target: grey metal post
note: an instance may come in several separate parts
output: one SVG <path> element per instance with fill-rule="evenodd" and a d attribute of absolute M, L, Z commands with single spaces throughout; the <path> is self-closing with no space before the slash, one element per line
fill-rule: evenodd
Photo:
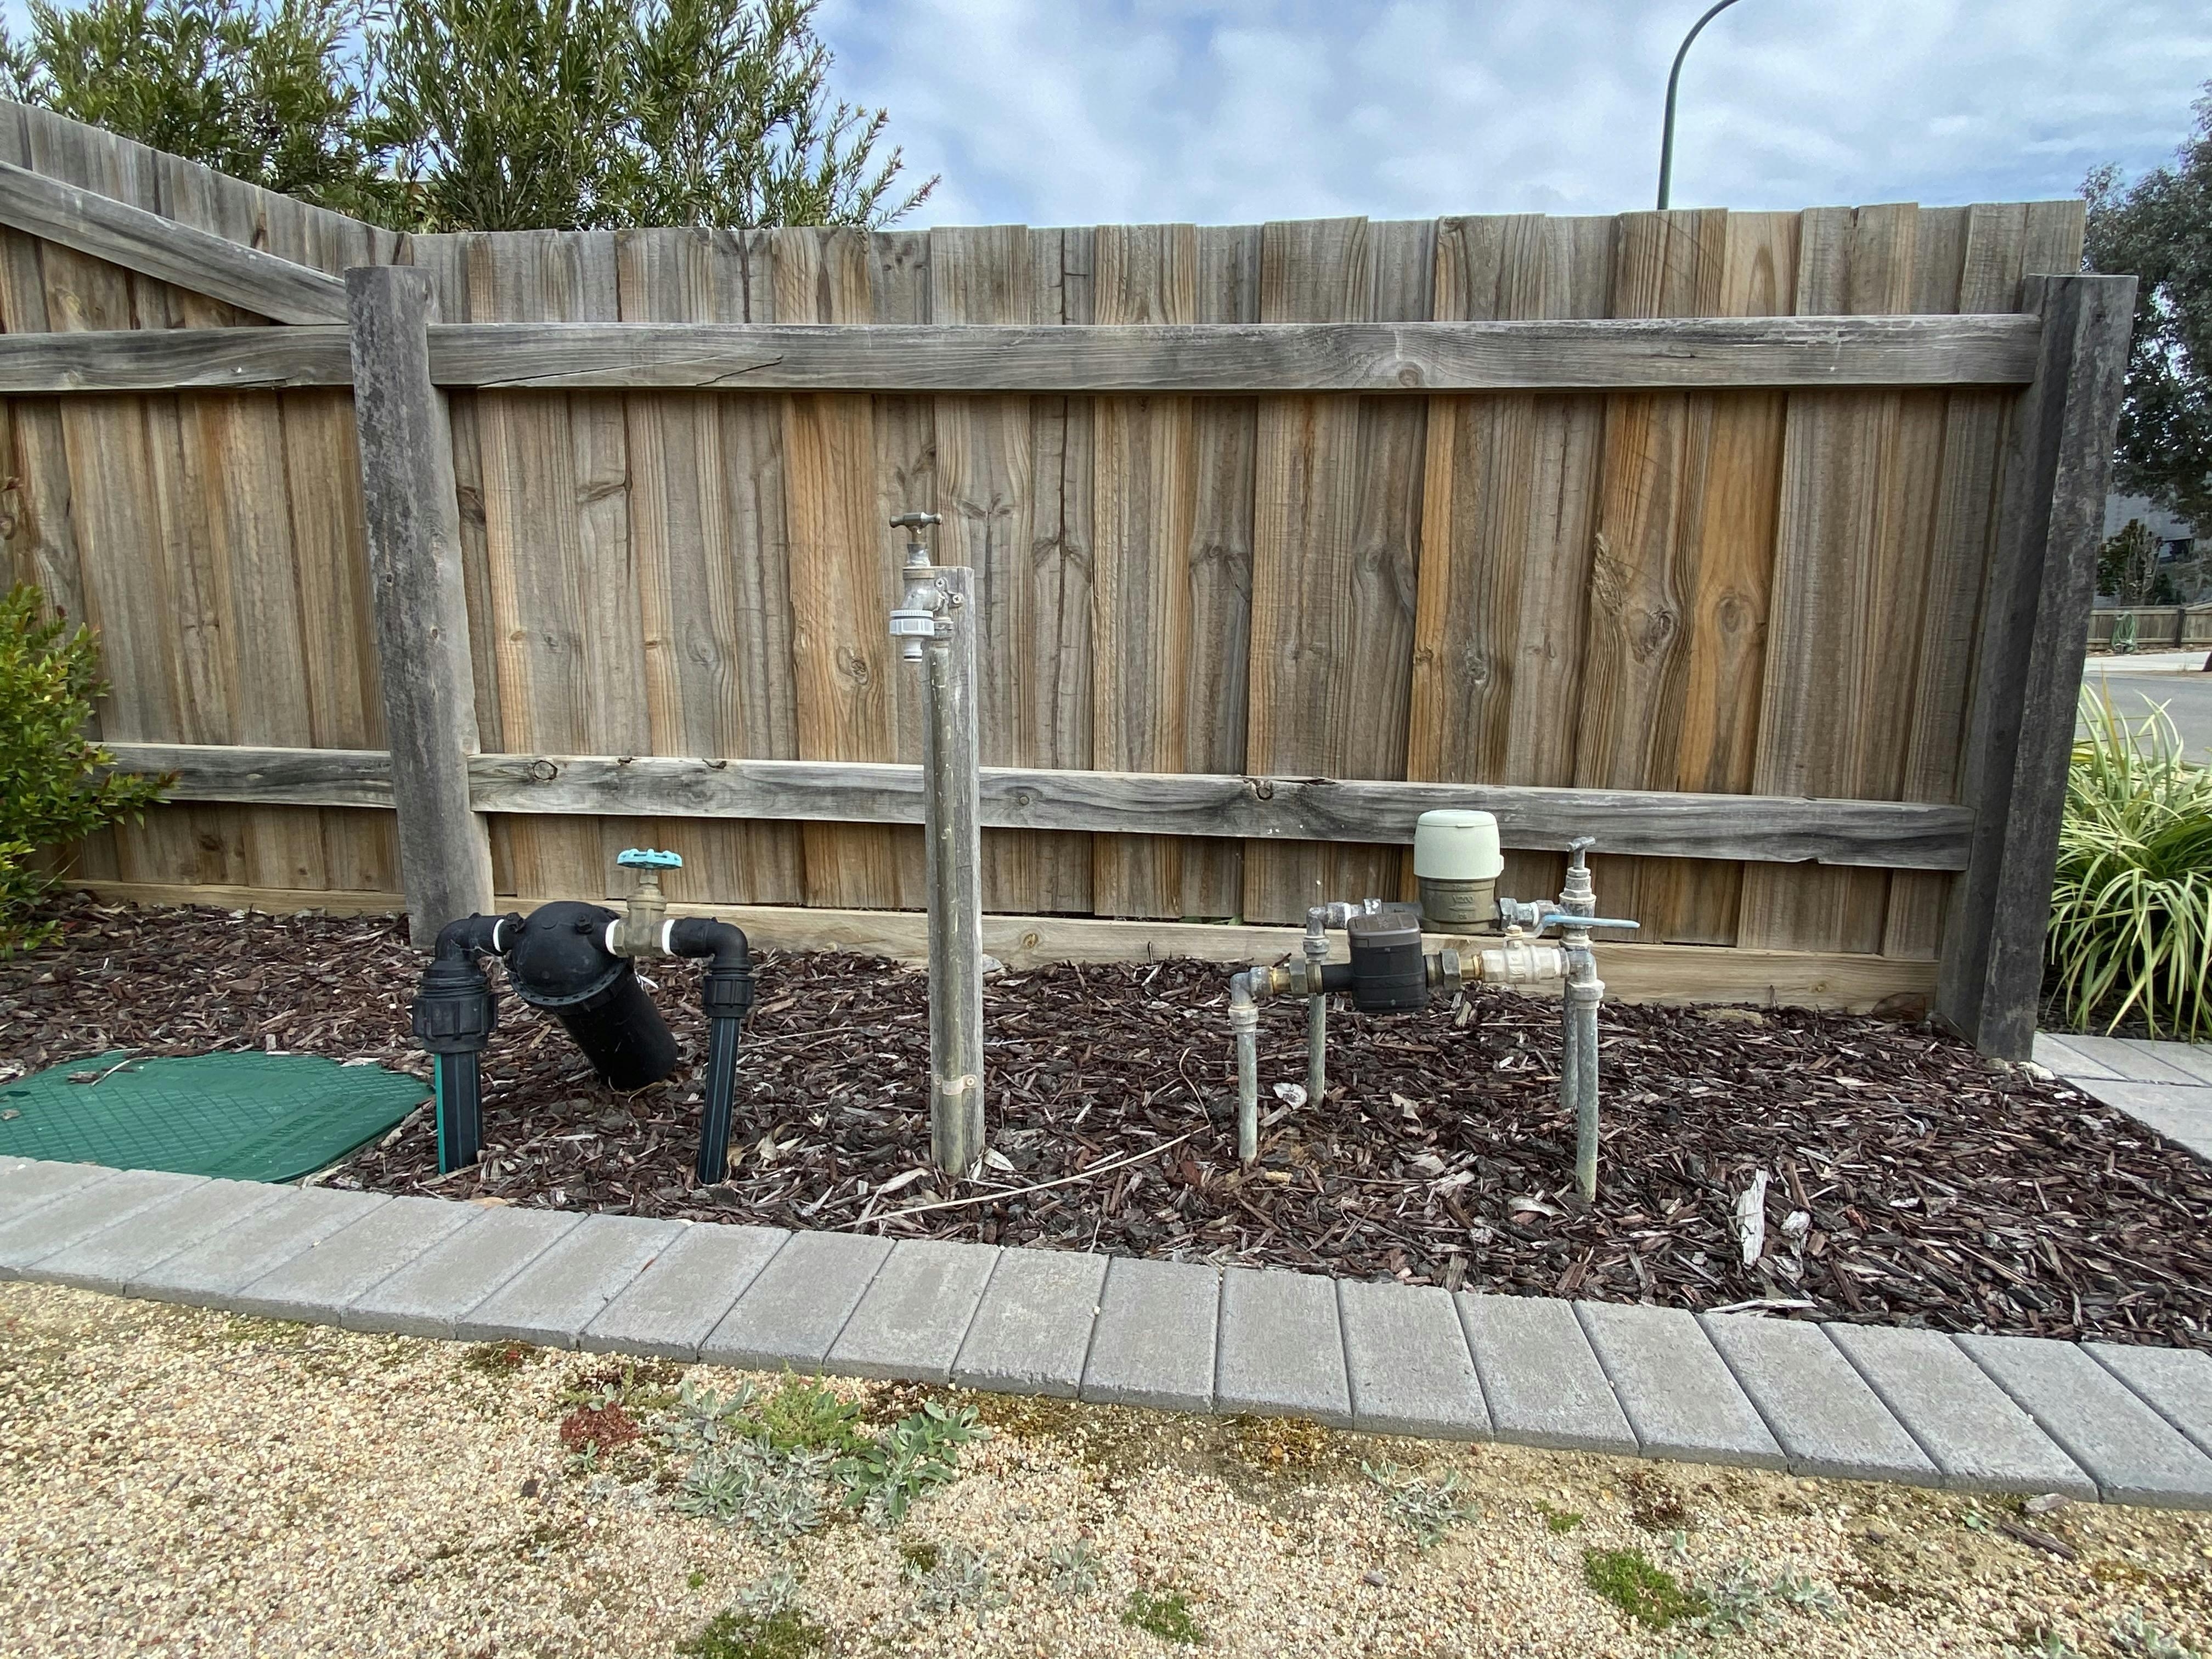
<path fill-rule="evenodd" d="M 427 949 L 447 922 L 492 907 L 492 875 L 484 819 L 472 810 L 467 761 L 477 741 L 461 556 L 459 507 L 446 401 L 429 377 L 427 328 L 436 311 L 428 273 L 407 267 L 380 266 L 349 270 L 349 334 L 375 635 L 389 743 L 399 855 L 413 944 Z"/>
<path fill-rule="evenodd" d="M 931 1048 L 930 1111 L 933 1159 L 939 1169 L 957 1177 L 973 1174 L 985 1147 L 976 643 L 972 571 L 966 567 L 932 565 L 918 537 L 921 526 L 938 523 L 937 515 L 913 514 L 890 520 L 915 534 L 907 551 L 905 600 L 891 624 L 910 659 L 919 655 L 923 668 L 926 878 L 929 901 L 928 955 Z"/>

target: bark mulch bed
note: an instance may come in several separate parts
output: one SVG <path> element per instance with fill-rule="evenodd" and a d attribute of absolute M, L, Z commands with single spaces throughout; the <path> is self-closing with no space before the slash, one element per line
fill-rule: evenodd
<path fill-rule="evenodd" d="M 726 1182 L 701 1189 L 691 1179 L 704 1034 L 691 963 L 653 969 L 688 1062 L 667 1084 L 623 1097 L 598 1084 L 557 1029 L 508 996 L 486 1067 L 484 1161 L 440 1179 L 427 1110 L 331 1177 L 332 1184 L 544 1206 L 1271 1265 L 1349 1277 L 1705 1309 L 1760 1301 L 1793 1316 L 2212 1347 L 2212 1167 L 2091 1099 L 1917 1026 L 1790 1009 L 1716 1011 L 1608 1006 L 1603 1018 L 1606 1126 L 1600 1204 L 1586 1207 L 1571 1188 L 1572 1122 L 1555 1103 L 1555 1006 L 1483 988 L 1417 1017 L 1333 1016 L 1328 1099 L 1291 1106 L 1267 1090 L 1304 1081 L 1302 1006 L 1281 1002 L 1263 1011 L 1261 1165 L 1240 1173 L 1224 1107 L 1233 1093 L 1223 967 L 1190 963 L 1069 965 L 994 975 L 988 988 L 993 1162 L 981 1181 L 947 1194 L 927 1167 L 925 981 L 914 970 L 847 954 L 763 956 Z M 394 921 L 105 908 L 77 901 L 58 945 L 0 967 L 0 1076 L 124 1046 L 157 1054 L 246 1046 L 378 1060 L 427 1076 L 405 1031 L 419 963 Z M 1767 1171 L 1765 1254 L 1744 1266 L 1731 1216 L 1758 1170 Z"/>

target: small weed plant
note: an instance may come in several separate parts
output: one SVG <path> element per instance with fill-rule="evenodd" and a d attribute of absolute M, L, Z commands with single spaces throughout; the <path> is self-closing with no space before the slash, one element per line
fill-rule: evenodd
<path fill-rule="evenodd" d="M 106 689 L 98 672 L 99 647 L 89 629 L 42 616 L 43 597 L 33 586 L 20 584 L 0 593 L 0 959 L 51 941 L 58 925 L 31 919 L 36 904 L 53 886 L 52 872 L 34 861 L 40 853 L 61 848 L 107 825 L 139 819 L 173 779 L 102 773 L 114 757 L 83 736 L 96 700 Z"/>
<path fill-rule="evenodd" d="M 1095 1591 L 1099 1580 L 1099 1560 L 1086 1540 L 1079 1539 L 1070 1545 L 1054 1547 L 1047 1557 L 1048 1583 L 1054 1594 L 1066 1599 L 1077 1600 Z"/>
<path fill-rule="evenodd" d="M 1686 1619 L 1684 1628 L 1714 1638 L 1742 1635 L 1760 1622 L 1787 1610 L 1832 1618 L 1840 1612 L 1842 1604 L 1832 1589 L 1807 1576 L 1785 1573 L 1771 1577 L 1759 1577 L 1749 1561 L 1737 1561 L 1716 1580 L 1698 1583 L 1692 1593 L 1704 1598 L 1708 1611 Z"/>
<path fill-rule="evenodd" d="M 2138 1609 L 2130 1611 L 2112 1623 L 2109 1632 L 2115 1651 L 2126 1656 L 2141 1656 L 2142 1659 L 2203 1659 L 2197 1650 L 2178 1640 L 2161 1627 L 2148 1621 Z"/>
<path fill-rule="evenodd" d="M 986 1432 L 971 1407 L 953 1411 L 932 1400 L 919 1411 L 892 1424 L 873 1442 L 863 1442 L 859 1450 L 837 1460 L 832 1473 L 845 1492 L 845 1502 L 873 1524 L 892 1528 L 902 1522 L 914 1501 L 957 1478 L 959 1448 Z"/>
<path fill-rule="evenodd" d="M 1167 1643 L 1194 1646 L 1206 1642 L 1205 1633 L 1196 1622 L 1182 1591 L 1172 1589 L 1153 1591 L 1139 1588 L 1130 1592 L 1121 1615 L 1123 1625 L 1145 1632 Z"/>
<path fill-rule="evenodd" d="M 1548 1502 L 1539 1500 L 1536 1506 L 1544 1517 L 1549 1531 L 1555 1534 L 1564 1534 L 1573 1530 L 1581 1524 L 1584 1517 L 1580 1512 L 1556 1509 Z"/>
<path fill-rule="evenodd" d="M 673 1501 L 680 1512 L 747 1527 L 764 1543 L 774 1545 L 818 1528 L 839 1513 L 854 1513 L 880 1527 L 894 1528 L 904 1520 L 915 1501 L 957 1478 L 959 1448 L 986 1434 L 972 1409 L 950 1410 L 934 1401 L 872 1434 L 862 1427 L 860 1407 L 818 1383 L 789 1378 L 764 1394 L 747 1385 L 726 1395 L 697 1388 L 687 1378 L 669 1409 L 651 1419 L 649 1440 L 659 1451 L 687 1460 Z"/>
<path fill-rule="evenodd" d="M 1440 1481 L 1425 1482 L 1409 1480 L 1395 1464 L 1374 1465 L 1362 1462 L 1364 1475 L 1384 1491 L 1384 1514 L 1413 1532 L 1418 1546 L 1425 1553 L 1441 1542 L 1453 1527 L 1480 1514 L 1479 1504 L 1462 1490 L 1457 1474 L 1447 1473 Z"/>
<path fill-rule="evenodd" d="M 1008 1597 L 1000 1589 L 988 1557 L 955 1543 L 931 1548 L 927 1567 L 908 1557 L 902 1567 L 902 1575 L 918 1586 L 913 1611 L 924 1615 L 940 1614 L 964 1608 L 981 1610 L 1003 1604 Z"/>
<path fill-rule="evenodd" d="M 2088 735 L 2072 754 L 2045 957 L 2060 1018 L 2069 1028 L 2108 1032 L 2136 1018 L 2153 1036 L 2195 1040 L 2212 1037 L 2212 770 L 2186 763 L 2180 736 L 2161 708 L 2134 724 L 2118 717 L 2101 693 L 2084 691 L 2081 714 Z"/>
<path fill-rule="evenodd" d="M 1656 1631 L 1684 1620 L 1705 1618 L 1713 1610 L 1704 1595 L 1686 1587 L 1637 1549 L 1602 1549 L 1592 1547 L 1583 1553 L 1583 1572 L 1588 1588 L 1637 1623 Z"/>

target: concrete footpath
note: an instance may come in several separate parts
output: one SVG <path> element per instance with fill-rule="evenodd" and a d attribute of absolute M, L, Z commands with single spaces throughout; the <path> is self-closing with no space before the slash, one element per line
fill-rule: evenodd
<path fill-rule="evenodd" d="M 2073 1086 L 2128 1115 L 2203 1158 L 2212 1161 L 2212 1046 L 2080 1035 L 2037 1035 L 2032 1058 Z"/>
<path fill-rule="evenodd" d="M 1203 1413 L 1291 1415 L 1358 1431 L 1528 1444 L 1989 1491 L 2212 1509 L 2212 1356 L 2202 1352 L 1990 1337 L 1499 1296 L 1081 1254 L 553 1212 L 0 1158 L 0 1275 L 353 1328 L 465 1340 L 499 1340 L 735 1365 L 898 1378 Z"/>

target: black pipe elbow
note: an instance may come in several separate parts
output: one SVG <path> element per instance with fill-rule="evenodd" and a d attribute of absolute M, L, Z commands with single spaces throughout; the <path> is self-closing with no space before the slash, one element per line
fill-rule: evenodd
<path fill-rule="evenodd" d="M 434 949 L 434 959 L 442 961 L 469 958 L 478 953 L 499 954 L 520 927 L 524 919 L 516 912 L 496 916 L 473 915 L 449 922 L 439 933 Z"/>
<path fill-rule="evenodd" d="M 710 957 L 714 970 L 750 972 L 750 966 L 748 943 L 744 932 L 734 925 L 709 918 L 681 918 L 669 924 L 667 940 L 671 954 L 690 957 Z"/>
<path fill-rule="evenodd" d="M 667 939 L 668 948 L 675 956 L 710 957 L 702 994 L 705 1012 L 712 1020 L 732 1019 L 743 1021 L 753 1005 L 754 994 L 748 943 L 743 932 L 734 925 L 708 918 L 686 918 L 670 923 Z"/>

